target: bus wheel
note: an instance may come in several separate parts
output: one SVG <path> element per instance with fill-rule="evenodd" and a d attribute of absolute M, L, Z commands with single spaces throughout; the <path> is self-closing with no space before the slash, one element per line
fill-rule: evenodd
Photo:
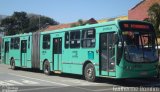
<path fill-rule="evenodd" d="M 14 59 L 11 59 L 10 63 L 12 71 L 13 70 L 17 69 L 16 68 Z"/>
<path fill-rule="evenodd" d="M 50 70 L 50 66 L 48 61 L 45 61 L 43 66 L 43 70 L 46 75 L 50 75 L 51 74 Z"/>
<path fill-rule="evenodd" d="M 85 66 L 84 75 L 84 76 L 87 81 L 94 82 L 95 80 L 95 69 L 93 64 L 89 63 Z"/>

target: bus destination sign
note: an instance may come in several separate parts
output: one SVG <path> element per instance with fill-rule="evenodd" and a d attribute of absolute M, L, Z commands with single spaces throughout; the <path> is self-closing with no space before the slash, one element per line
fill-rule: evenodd
<path fill-rule="evenodd" d="M 150 29 L 149 25 L 136 24 L 123 24 L 124 28 L 128 28 L 139 29 Z"/>
<path fill-rule="evenodd" d="M 121 30 L 126 31 L 131 30 L 135 30 L 139 31 L 137 30 L 142 31 L 151 31 L 153 27 L 152 26 L 152 25 L 148 23 L 136 22 L 131 21 L 133 22 L 127 21 L 123 22 L 120 22 L 120 26 Z"/>

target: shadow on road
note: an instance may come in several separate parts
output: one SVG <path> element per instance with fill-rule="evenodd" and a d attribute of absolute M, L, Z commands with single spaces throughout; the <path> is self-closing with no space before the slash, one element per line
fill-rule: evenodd
<path fill-rule="evenodd" d="M 103 78 L 98 78 L 98 81 L 96 82 L 103 83 L 111 84 L 115 85 L 129 87 L 152 87 L 150 86 L 160 87 L 160 79 L 154 78 L 138 78 L 124 79 L 117 79 Z"/>
<path fill-rule="evenodd" d="M 160 79 L 156 78 L 146 78 L 130 79 L 121 79 L 105 78 L 95 78 L 98 79 L 94 82 L 99 83 L 104 83 L 114 85 L 120 86 L 133 87 L 141 87 L 139 86 L 144 87 L 145 85 L 145 87 L 149 86 L 148 87 L 154 86 L 158 87 L 156 86 L 160 87 Z M 50 77 L 51 76 L 58 76 L 66 78 L 70 78 L 75 79 L 85 80 L 83 76 L 82 75 L 70 74 L 62 73 L 64 74 L 57 74 L 51 73 Z M 43 73 L 43 71 L 36 69 L 22 68 L 18 68 L 17 67 L 16 72 L 17 70 L 20 71 L 39 73 Z"/>

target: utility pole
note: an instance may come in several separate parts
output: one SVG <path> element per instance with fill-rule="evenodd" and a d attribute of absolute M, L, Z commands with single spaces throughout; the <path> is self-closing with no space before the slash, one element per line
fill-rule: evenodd
<path fill-rule="evenodd" d="M 41 15 L 39 15 L 39 31 L 40 29 L 40 21 L 41 23 L 40 19 Z"/>

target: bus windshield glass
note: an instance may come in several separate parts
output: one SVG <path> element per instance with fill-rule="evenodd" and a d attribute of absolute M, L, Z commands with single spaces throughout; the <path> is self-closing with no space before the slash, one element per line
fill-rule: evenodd
<path fill-rule="evenodd" d="M 158 58 L 158 51 L 156 50 L 157 48 L 156 38 L 154 32 L 152 31 L 148 32 L 150 31 L 143 31 L 133 30 L 131 31 L 124 31 L 123 30 L 122 35 L 124 46 L 125 54 L 125 58 L 127 61 L 134 62 L 153 62 L 157 60 Z"/>
<path fill-rule="evenodd" d="M 120 23 L 119 21 L 120 28 L 122 31 L 122 35 L 124 50 L 125 59 L 128 61 L 133 62 L 151 62 L 158 61 L 158 49 L 155 33 L 154 29 L 152 24 L 146 22 L 134 21 L 121 21 Z"/>

